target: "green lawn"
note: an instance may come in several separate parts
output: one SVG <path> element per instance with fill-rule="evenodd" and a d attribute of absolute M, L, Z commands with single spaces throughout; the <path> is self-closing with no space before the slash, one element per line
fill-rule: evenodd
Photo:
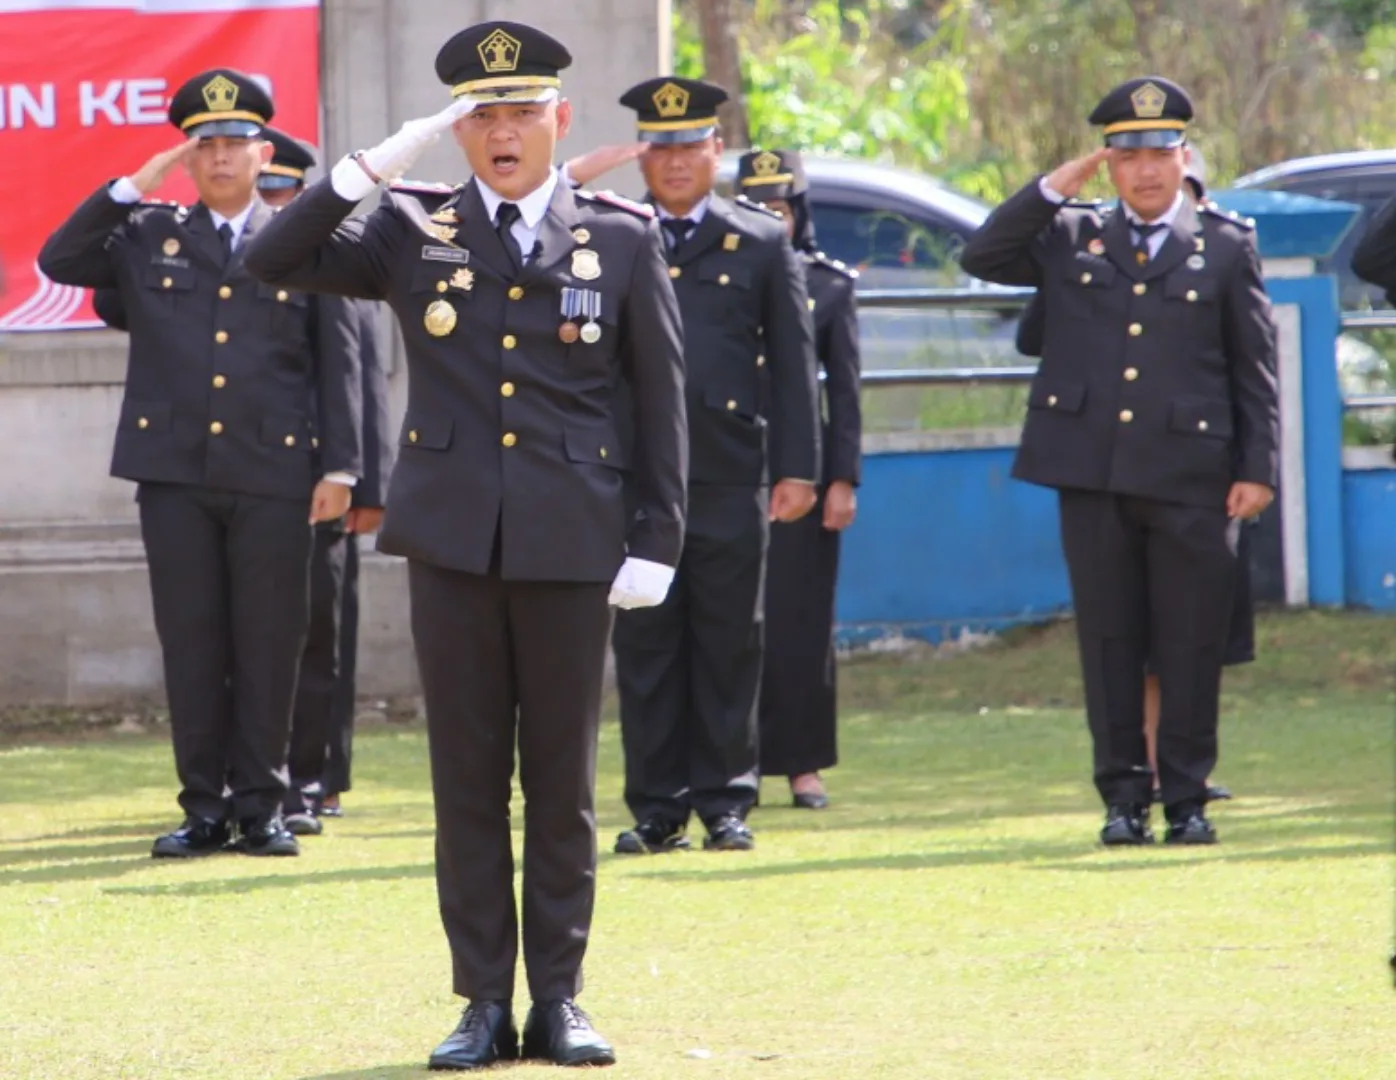
<path fill-rule="evenodd" d="M 786 809 L 775 781 L 753 819 L 760 850 L 749 855 L 690 854 L 627 861 L 604 855 L 585 1003 L 619 1051 L 618 1077 L 962 1080 L 1339 1079 L 1395 1076 L 1390 1031 L 1394 995 L 1385 962 L 1392 943 L 1393 698 L 1396 620 L 1304 614 L 1263 620 L 1260 662 L 1229 677 L 1219 777 L 1241 796 L 1213 814 L 1224 842 L 1213 850 L 1103 852 L 1092 844 L 1099 824 L 1068 629 L 1027 632 L 979 653 L 945 659 L 927 652 L 850 661 L 844 669 L 843 765 L 829 777 L 836 808 L 820 816 Z M 185 866 L 148 860 L 151 836 L 174 824 L 170 751 L 159 734 L 9 743 L 0 757 L 0 1078 L 44 1080 L 362 1080 L 426 1075 L 421 1063 L 457 1017 L 435 905 L 424 735 L 417 725 L 386 725 L 363 736 L 349 815 L 286 862 L 223 856 Z M 624 824 L 616 727 L 605 727 L 601 787 L 603 848 Z"/>

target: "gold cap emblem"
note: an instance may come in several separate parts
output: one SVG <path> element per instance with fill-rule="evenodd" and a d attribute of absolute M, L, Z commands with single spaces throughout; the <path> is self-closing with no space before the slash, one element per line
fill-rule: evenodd
<path fill-rule="evenodd" d="M 779 170 L 782 163 L 779 155 L 770 151 L 765 151 L 755 157 L 752 162 L 753 173 L 758 176 L 774 176 Z"/>
<path fill-rule="evenodd" d="M 511 73 L 517 69 L 521 56 L 521 42 L 502 30 L 496 30 L 476 47 L 486 72 L 490 74 Z"/>
<path fill-rule="evenodd" d="M 435 300 L 426 309 L 423 322 L 428 333 L 437 337 L 443 337 L 451 333 L 457 323 L 457 313 L 451 304 L 443 300 Z"/>
<path fill-rule="evenodd" d="M 660 116 L 664 118 L 671 118 L 682 117 L 686 115 L 690 98 L 690 92 L 671 82 L 667 82 L 652 94 L 652 99 Z"/>
<path fill-rule="evenodd" d="M 235 108 L 239 90 L 238 86 L 223 75 L 218 75 L 203 86 L 201 92 L 208 110 L 216 112 L 230 111 Z"/>
<path fill-rule="evenodd" d="M 1166 93 L 1152 82 L 1148 82 L 1136 89 L 1130 96 L 1136 117 L 1142 119 L 1156 119 L 1162 117 L 1166 101 Z"/>

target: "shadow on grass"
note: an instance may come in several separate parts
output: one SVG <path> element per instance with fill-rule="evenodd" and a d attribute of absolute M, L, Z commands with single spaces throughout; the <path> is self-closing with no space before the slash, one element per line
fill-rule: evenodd
<path fill-rule="evenodd" d="M 247 894 L 269 889 L 286 889 L 348 882 L 385 881 L 434 876 L 434 866 L 430 863 L 383 867 L 369 867 L 309 873 L 289 872 L 285 874 L 143 886 L 118 886 L 101 890 L 106 895 L 161 897 L 198 897 Z"/>
<path fill-rule="evenodd" d="M 419 1063 L 415 1064 L 388 1065 L 376 1066 L 358 1070 L 308 1075 L 299 1080 L 403 1080 L 408 1077 L 419 1077 L 426 1072 L 425 1066 Z M 483 1070 L 487 1072 L 497 1070 Z"/>

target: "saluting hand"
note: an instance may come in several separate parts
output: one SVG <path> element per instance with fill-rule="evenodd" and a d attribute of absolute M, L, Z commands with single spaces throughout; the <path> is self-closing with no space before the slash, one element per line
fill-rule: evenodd
<path fill-rule="evenodd" d="M 312 497 L 309 523 L 313 525 L 320 522 L 337 520 L 345 515 L 350 508 L 352 490 L 349 486 L 330 480 L 321 480 L 316 485 Z"/>
<path fill-rule="evenodd" d="M 1047 176 L 1046 184 L 1050 189 L 1067 198 L 1075 197 L 1086 183 L 1096 175 L 1100 166 L 1109 157 L 1109 149 L 1104 146 L 1089 154 L 1067 162 L 1060 166 Z"/>
<path fill-rule="evenodd" d="M 785 479 L 776 483 L 771 492 L 769 506 L 769 520 L 787 523 L 798 520 L 807 514 L 816 505 L 817 497 L 814 485 L 804 481 Z"/>
<path fill-rule="evenodd" d="M 134 174 L 130 177 L 132 184 L 144 195 L 150 195 L 162 185 L 170 171 L 177 165 L 183 162 L 198 142 L 198 138 L 190 138 L 183 143 L 154 155 Z"/>
<path fill-rule="evenodd" d="M 1229 517 L 1245 520 L 1255 517 L 1265 510 L 1274 499 L 1274 491 L 1266 485 L 1250 482 L 1235 482 L 1229 490 L 1226 505 L 1226 510 Z"/>

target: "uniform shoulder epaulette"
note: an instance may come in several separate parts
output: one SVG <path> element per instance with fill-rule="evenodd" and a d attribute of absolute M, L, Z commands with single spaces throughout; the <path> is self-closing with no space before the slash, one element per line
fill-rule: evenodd
<path fill-rule="evenodd" d="M 629 199 L 609 190 L 594 191 L 583 189 L 576 189 L 573 194 L 591 202 L 597 202 L 623 210 L 646 219 L 652 219 L 655 215 L 654 209 L 649 205 Z"/>
<path fill-rule="evenodd" d="M 756 212 L 783 222 L 784 220 L 781 215 L 764 204 L 755 201 L 744 195 L 738 194 L 731 200 L 737 205 L 745 209 Z"/>
<path fill-rule="evenodd" d="M 1216 203 L 1207 200 L 1199 202 L 1198 207 L 1200 211 L 1244 230 L 1254 230 L 1256 226 L 1255 219 L 1243 216 L 1234 211 L 1225 210 Z"/>
<path fill-rule="evenodd" d="M 805 261 L 817 264 L 851 280 L 856 280 L 859 275 L 858 271 L 839 260 L 832 258 L 821 251 L 810 253 L 804 253 Z"/>

